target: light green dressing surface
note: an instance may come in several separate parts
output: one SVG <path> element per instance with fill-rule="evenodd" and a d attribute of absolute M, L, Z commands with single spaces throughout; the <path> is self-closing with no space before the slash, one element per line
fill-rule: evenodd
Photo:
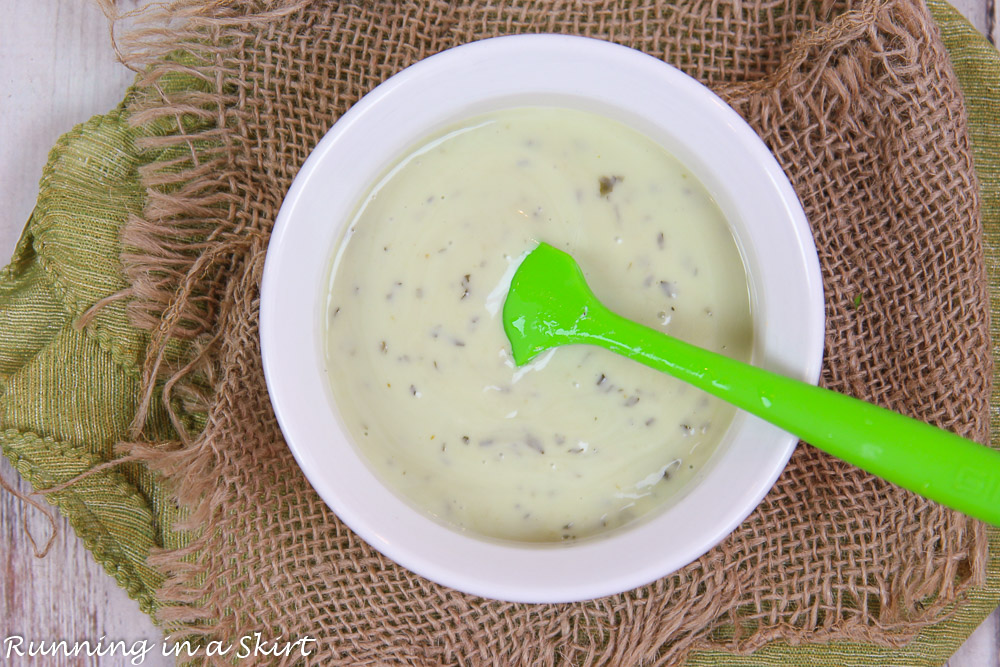
<path fill-rule="evenodd" d="M 565 109 L 523 108 L 476 117 L 418 146 L 387 173 L 359 207 L 334 258 L 326 325 L 328 371 L 339 413 L 359 449 L 386 483 L 414 506 L 459 529 L 502 539 L 545 542 L 577 539 L 619 527 L 663 505 L 698 474 L 729 426 L 734 409 L 671 378 L 597 348 L 574 346 L 548 352 L 523 369 L 514 368 L 500 318 L 506 285 L 519 258 L 542 240 L 573 254 L 599 299 L 625 316 L 729 356 L 748 361 L 753 341 L 746 271 L 728 225 L 707 191 L 678 161 L 649 139 L 603 116 Z"/>

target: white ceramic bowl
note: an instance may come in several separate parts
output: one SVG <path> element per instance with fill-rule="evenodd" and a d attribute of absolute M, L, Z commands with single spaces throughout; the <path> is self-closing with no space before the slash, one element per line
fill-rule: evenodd
<path fill-rule="evenodd" d="M 286 196 L 274 228 L 264 270 L 260 317 L 264 369 L 272 402 L 289 447 L 314 488 L 340 518 L 373 547 L 421 576 L 472 594 L 513 601 L 556 602 L 588 599 L 625 591 L 671 573 L 699 557 L 735 529 L 769 491 L 795 447 L 795 438 L 746 414 L 738 414 L 701 479 L 663 512 L 608 536 L 569 544 L 537 545 L 502 543 L 455 532 L 417 511 L 380 483 L 340 424 L 324 368 L 323 317 L 331 260 L 342 226 L 378 177 L 414 144 L 462 118 L 501 108 L 531 105 L 565 106 L 600 113 L 630 125 L 665 146 L 703 182 L 731 223 L 746 263 L 751 284 L 755 340 L 753 363 L 815 383 L 820 372 L 824 327 L 822 284 L 813 240 L 796 195 L 764 143 L 730 107 L 693 79 L 659 60 L 611 43 L 567 36 L 536 35 L 495 38 L 461 46 L 423 60 L 381 84 L 338 120 L 309 157 Z"/>

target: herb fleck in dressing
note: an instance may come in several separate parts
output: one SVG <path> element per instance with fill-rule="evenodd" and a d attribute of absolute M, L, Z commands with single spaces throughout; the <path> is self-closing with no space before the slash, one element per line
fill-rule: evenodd
<path fill-rule="evenodd" d="M 744 265 L 725 219 L 704 188 L 670 155 L 646 137 L 603 117 L 566 109 L 522 107 L 475 118 L 414 148 L 368 195 L 345 231 L 333 268 L 326 326 L 328 369 L 338 409 L 355 442 L 382 479 L 415 506 L 456 527 L 487 536 L 522 541 L 572 541 L 618 527 L 657 508 L 685 486 L 709 458 L 730 423 L 734 409 L 670 377 L 595 347 L 573 346 L 550 351 L 523 368 L 514 367 L 499 317 L 507 284 L 520 256 L 543 240 L 576 256 L 597 296 L 625 316 L 733 357 L 748 360 L 753 338 Z"/>

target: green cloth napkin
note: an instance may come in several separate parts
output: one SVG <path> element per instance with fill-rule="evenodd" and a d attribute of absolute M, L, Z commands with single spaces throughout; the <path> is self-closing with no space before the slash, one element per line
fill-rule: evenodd
<path fill-rule="evenodd" d="M 139 168 L 164 156 L 138 149 L 137 141 L 157 128 L 133 128 L 127 124 L 127 98 L 118 108 L 76 127 L 58 141 L 43 172 L 37 204 L 8 266 L 0 272 L 0 448 L 17 470 L 35 489 L 47 489 L 92 471 L 65 488 L 47 496 L 62 511 L 95 558 L 148 614 L 155 614 L 162 575 L 146 561 L 155 548 L 183 547 L 189 535 L 178 527 L 182 514 L 156 476 L 138 461 L 92 470 L 116 457 L 114 444 L 129 440 L 129 428 L 139 404 L 140 371 L 148 335 L 129 324 L 123 298 L 109 298 L 129 287 L 122 273 L 120 229 L 129 216 L 142 210 L 146 197 L 139 183 Z M 1000 54 L 944 0 L 928 0 L 965 94 L 977 173 L 980 180 L 987 266 L 990 274 L 991 334 L 997 341 L 1000 311 Z M 1000 530 L 990 529 L 991 557 L 986 587 L 974 589 L 948 620 L 925 630 L 902 649 L 847 642 L 797 646 L 775 643 L 747 657 L 700 651 L 689 658 L 693 665 L 938 665 L 944 662 L 1000 601 Z M 153 400 L 145 429 L 160 442 L 178 438 L 158 400 Z M 1000 418 L 994 410 L 991 425 L 993 434 L 1000 433 Z M 200 415 L 192 415 L 192 431 L 199 427 Z M 1000 395 L 994 394 L 993 406 L 1000 406 Z"/>
<path fill-rule="evenodd" d="M 120 229 L 130 214 L 140 212 L 146 200 L 137 175 L 141 163 L 135 143 L 139 133 L 125 122 L 125 101 L 118 108 L 74 128 L 57 142 L 43 171 L 38 201 L 14 252 L 11 263 L 0 272 L 0 446 L 17 471 L 37 489 L 51 488 L 116 457 L 113 445 L 126 440 L 138 402 L 141 363 L 149 335 L 128 323 L 124 299 L 114 300 L 96 312 L 85 327 L 79 320 L 95 303 L 128 287 L 118 258 L 121 253 Z M 171 529 L 180 514 L 157 479 L 143 464 L 127 463 L 89 475 L 47 498 L 63 512 L 92 555 L 150 615 L 156 610 L 156 592 L 164 577 L 146 562 L 152 548 L 183 546 L 185 534 Z M 163 409 L 155 405 L 146 426 L 166 440 L 176 438 Z"/>

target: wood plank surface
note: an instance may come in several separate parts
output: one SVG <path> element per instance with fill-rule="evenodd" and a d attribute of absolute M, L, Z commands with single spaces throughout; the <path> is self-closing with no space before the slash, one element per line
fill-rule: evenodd
<path fill-rule="evenodd" d="M 118 104 L 133 75 L 115 61 L 109 42 L 107 22 L 94 3 L 87 0 L 0 0 L 0 105 L 0 264 L 6 261 L 34 204 L 39 176 L 49 150 L 59 136 L 81 122 Z M 4 659 L 2 640 L 15 635 L 34 640 L 124 640 L 129 643 L 143 639 L 160 646 L 162 634 L 93 559 L 65 520 L 57 516 L 57 537 L 48 556 L 36 559 L 23 530 L 28 529 L 42 544 L 51 531 L 44 514 L 0 490 L 0 663 L 18 665 L 115 665 L 128 664 L 127 659 L 120 657 L 71 662 L 66 659 Z M 948 663 L 948 667 L 1000 667 L 1000 614 L 995 612 Z M 951 0 L 978 29 L 998 40 L 997 11 L 993 0 Z M 29 490 L 5 460 L 1 460 L 0 476 L 25 493 Z M 143 665 L 166 665 L 173 661 L 158 655 L 159 647 L 142 660 Z M 144 0 L 120 0 L 119 6 L 126 10 L 142 4 Z"/>

